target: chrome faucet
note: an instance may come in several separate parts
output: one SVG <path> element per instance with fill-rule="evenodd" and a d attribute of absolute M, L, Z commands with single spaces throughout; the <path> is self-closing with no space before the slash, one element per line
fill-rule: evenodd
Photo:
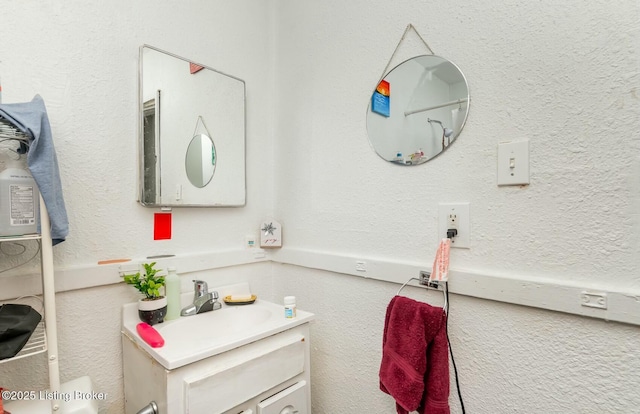
<path fill-rule="evenodd" d="M 201 280 L 192 280 L 194 283 L 194 302 L 195 304 L 196 300 L 204 296 L 208 293 L 208 286 L 206 282 Z"/>
<path fill-rule="evenodd" d="M 208 292 L 208 286 L 206 282 L 201 280 L 193 280 L 194 284 L 194 299 L 192 304 L 186 307 L 181 310 L 181 316 L 190 316 L 214 310 L 220 309 L 222 305 L 218 300 L 219 296 L 217 291 Z"/>

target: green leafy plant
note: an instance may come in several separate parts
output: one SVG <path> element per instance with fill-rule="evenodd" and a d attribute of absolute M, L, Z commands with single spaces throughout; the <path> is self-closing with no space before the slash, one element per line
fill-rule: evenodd
<path fill-rule="evenodd" d="M 156 262 L 149 263 L 151 264 L 143 263 L 145 271 L 143 276 L 140 272 L 123 276 L 125 283 L 132 285 L 140 292 L 145 295 L 145 300 L 154 300 L 163 297 L 160 292 L 160 290 L 165 284 L 165 277 L 158 274 L 161 270 L 155 269 Z"/>

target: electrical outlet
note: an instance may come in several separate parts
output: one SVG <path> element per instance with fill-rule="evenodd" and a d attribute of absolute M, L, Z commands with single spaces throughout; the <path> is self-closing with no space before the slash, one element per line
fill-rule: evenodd
<path fill-rule="evenodd" d="M 255 235 L 249 235 L 245 236 L 245 248 L 247 249 L 251 249 L 256 247 L 257 245 L 256 241 L 257 239 Z"/>
<path fill-rule="evenodd" d="M 459 248 L 470 248 L 470 212 L 469 203 L 439 203 L 438 239 L 446 238 L 450 238 L 452 242 L 450 247 Z"/>
<path fill-rule="evenodd" d="M 457 213 L 456 211 L 452 209 L 447 215 L 447 238 L 451 238 L 453 239 L 457 236 L 458 232 L 458 220 Z"/>
<path fill-rule="evenodd" d="M 357 261 L 355 266 L 355 270 L 361 272 L 365 272 L 367 271 L 366 266 L 366 262 L 362 261 Z"/>
<path fill-rule="evenodd" d="M 607 309 L 607 297 L 606 293 L 600 293 L 584 291 L 581 294 L 581 302 L 582 306 L 603 309 Z"/>

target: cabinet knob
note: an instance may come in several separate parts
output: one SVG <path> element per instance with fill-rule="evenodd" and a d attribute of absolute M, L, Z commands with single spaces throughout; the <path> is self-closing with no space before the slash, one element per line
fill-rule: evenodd
<path fill-rule="evenodd" d="M 159 414 L 158 408 L 156 403 L 154 402 L 156 401 L 151 401 L 148 405 L 141 409 L 137 414 Z"/>

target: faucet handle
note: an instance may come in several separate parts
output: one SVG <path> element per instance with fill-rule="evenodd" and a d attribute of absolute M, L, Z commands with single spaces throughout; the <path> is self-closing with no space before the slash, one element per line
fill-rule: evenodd
<path fill-rule="evenodd" d="M 219 295 L 217 291 L 212 291 L 211 294 L 212 292 L 212 296 L 214 300 L 217 300 L 219 297 Z"/>
<path fill-rule="evenodd" d="M 206 282 L 201 280 L 192 280 L 194 283 L 194 300 L 207 294 L 208 292 L 208 286 Z"/>

